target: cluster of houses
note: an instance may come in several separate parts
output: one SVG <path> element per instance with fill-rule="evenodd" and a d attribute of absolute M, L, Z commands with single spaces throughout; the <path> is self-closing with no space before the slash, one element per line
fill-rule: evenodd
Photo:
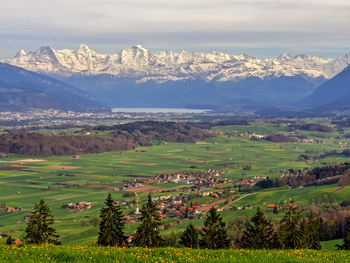
<path fill-rule="evenodd" d="M 180 194 L 171 196 L 171 195 L 158 196 L 152 197 L 152 200 L 158 202 L 157 207 L 161 219 L 170 218 L 185 218 L 194 219 L 197 215 L 201 214 L 200 207 L 201 206 L 189 204 L 190 194 L 182 193 Z M 127 220 L 134 219 L 132 216 L 138 214 L 138 209 L 128 216 Z M 197 194 L 200 196 L 200 193 Z"/>
<path fill-rule="evenodd" d="M 350 144 L 349 142 L 338 142 L 338 146 L 339 145 L 344 148 L 345 147 L 349 146 Z"/>
<path fill-rule="evenodd" d="M 20 211 L 22 209 L 18 207 L 8 207 L 6 210 L 7 213 L 11 213 Z"/>
<path fill-rule="evenodd" d="M 233 134 L 235 136 L 246 137 L 251 139 L 252 140 L 263 140 L 265 139 L 270 135 L 266 134 L 260 134 L 245 132 L 241 133 L 237 133 Z M 324 142 L 317 140 L 305 138 L 301 139 L 299 137 L 299 142 L 306 143 L 320 143 L 322 144 Z M 293 133 L 290 135 L 294 136 L 298 136 L 300 134 Z"/>
<path fill-rule="evenodd" d="M 139 221 L 139 220 L 132 215 L 126 215 L 123 217 L 123 221 L 125 224 L 130 223 L 135 223 Z"/>
<path fill-rule="evenodd" d="M 249 138 L 253 140 L 259 140 L 266 139 L 267 135 L 263 134 L 259 134 L 246 132 L 238 133 L 239 132 L 232 134 L 235 136 L 245 137 Z"/>
<path fill-rule="evenodd" d="M 237 210 L 248 210 L 253 209 L 253 206 L 249 204 L 245 206 L 241 206 L 237 207 Z"/>
<path fill-rule="evenodd" d="M 171 174 L 163 174 L 156 177 L 154 179 L 157 184 L 167 183 L 171 183 L 188 184 L 202 182 L 216 177 L 220 177 L 223 173 L 222 171 L 218 170 L 212 170 L 210 169 L 206 171 L 200 171 L 196 172 L 190 171 L 179 172 Z"/>
<path fill-rule="evenodd" d="M 315 141 L 313 139 L 309 139 L 305 138 L 304 140 L 303 138 L 301 142 L 306 143 L 312 143 Z"/>
<path fill-rule="evenodd" d="M 90 202 L 81 201 L 81 202 L 74 203 L 70 203 L 66 205 L 64 205 L 60 208 L 67 209 L 68 209 L 72 211 L 77 212 L 88 210 L 92 208 L 92 203 Z"/>
<path fill-rule="evenodd" d="M 180 202 L 172 201 L 163 201 L 156 207 L 159 209 L 160 213 L 160 217 L 161 219 L 168 218 L 183 218 L 194 219 L 198 217 L 201 213 L 200 208 L 200 206 L 194 206 L 184 202 L 178 201 Z"/>
<path fill-rule="evenodd" d="M 220 178 L 224 172 L 217 170 L 212 170 L 210 169 L 206 171 L 187 171 L 179 172 L 168 174 L 162 174 L 158 176 L 154 177 L 140 177 L 127 180 L 123 180 L 123 185 L 120 190 L 130 189 L 129 188 L 141 187 L 145 185 L 158 184 L 172 183 L 185 184 L 193 184 L 198 187 L 205 186 L 209 188 L 218 183 L 226 183 L 228 179 Z"/>
<path fill-rule="evenodd" d="M 128 205 L 129 203 L 129 202 L 122 200 L 124 201 L 116 201 L 115 200 L 114 205 Z"/>
<path fill-rule="evenodd" d="M 198 194 L 203 196 L 207 196 L 215 198 L 219 198 L 222 197 L 223 193 L 222 191 L 217 191 L 213 192 L 204 192 L 200 193 L 200 191 Z"/>
<path fill-rule="evenodd" d="M 130 188 L 141 187 L 145 185 L 154 183 L 154 178 L 152 177 L 139 177 L 135 178 L 126 180 L 123 180 L 123 186 L 120 187 L 120 190 L 125 190 Z"/>
<path fill-rule="evenodd" d="M 160 227 L 168 227 L 174 226 L 177 224 L 182 223 L 181 219 L 184 218 L 193 219 L 197 218 L 197 216 L 201 214 L 200 207 L 201 206 L 189 204 L 190 194 L 181 193 L 181 194 L 171 196 L 171 195 L 156 196 L 152 197 L 152 200 L 158 202 L 157 207 L 160 219 L 173 218 L 181 218 L 175 222 L 170 222 L 168 225 Z M 140 221 L 140 214 L 138 202 L 136 202 L 137 205 L 136 210 L 127 215 L 125 215 L 123 219 L 124 223 L 135 223 Z M 127 205 L 127 202 L 115 202 L 116 205 Z"/>
<path fill-rule="evenodd" d="M 159 185 L 167 183 L 176 183 L 186 185 L 191 185 L 188 187 L 184 186 L 183 191 L 205 191 L 210 189 L 221 188 L 223 189 L 228 187 L 220 186 L 228 183 L 233 184 L 237 187 L 244 186 L 252 186 L 261 180 L 265 179 L 265 176 L 255 176 L 251 178 L 247 179 L 228 179 L 221 176 L 225 173 L 219 170 L 212 170 L 210 169 L 206 171 L 187 171 L 177 172 L 169 174 L 162 174 L 158 176 L 154 177 L 139 177 L 123 181 L 123 185 L 119 190 L 124 190 L 133 188 L 142 187 L 146 185 L 150 185 L 154 184 Z"/>
<path fill-rule="evenodd" d="M 224 180 L 225 182 L 223 183 L 233 183 L 236 187 L 253 186 L 260 181 L 266 179 L 266 177 L 264 176 L 253 176 L 253 177 L 245 179 L 236 179 Z M 220 188 L 226 188 L 224 187 L 217 187 Z"/>

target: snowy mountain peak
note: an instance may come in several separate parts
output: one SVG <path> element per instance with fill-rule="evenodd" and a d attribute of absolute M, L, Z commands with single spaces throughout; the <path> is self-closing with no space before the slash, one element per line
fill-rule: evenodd
<path fill-rule="evenodd" d="M 336 59 L 329 64 L 325 65 L 325 67 L 324 69 L 326 74 L 330 76 L 334 76 L 343 70 L 350 65 L 350 52 Z"/>
<path fill-rule="evenodd" d="M 137 44 L 137 45 L 132 46 L 133 48 L 143 50 L 144 52 L 148 52 L 148 50 L 144 48 L 143 48 L 141 44 Z"/>
<path fill-rule="evenodd" d="M 87 45 L 81 44 L 78 49 L 77 51 L 79 52 L 80 51 L 86 53 L 94 52 L 94 51 L 90 49 Z"/>
<path fill-rule="evenodd" d="M 140 82 L 152 80 L 160 82 L 189 79 L 199 79 L 221 81 L 235 81 L 251 77 L 266 78 L 282 76 L 299 76 L 307 78 L 331 78 L 350 64 L 350 53 L 335 60 L 316 56 L 298 55 L 294 57 L 289 54 L 285 53 L 276 58 L 262 59 L 247 55 L 232 55 L 214 51 L 207 53 L 197 53 L 185 51 L 178 53 L 171 51 L 163 51 L 156 53 L 151 53 L 139 44 L 124 49 L 117 53 L 111 54 L 99 54 L 82 43 L 77 50 L 64 49 L 56 50 L 50 47 L 42 47 L 34 52 L 21 50 L 14 58 L 1 61 L 33 71 L 48 74 L 70 75 L 75 74 L 89 74 L 93 75 L 104 74 L 109 74 L 117 76 L 124 76 L 136 78 Z"/>
<path fill-rule="evenodd" d="M 44 47 L 40 47 L 36 52 L 38 54 L 40 54 L 53 55 L 55 51 L 54 50 L 54 49 L 48 46 L 42 46 Z"/>
<path fill-rule="evenodd" d="M 284 52 L 276 59 L 281 59 L 279 60 L 284 59 L 292 59 L 293 57 L 288 53 Z"/>
<path fill-rule="evenodd" d="M 19 58 L 26 55 L 28 53 L 22 48 L 15 56 L 15 58 Z"/>
<path fill-rule="evenodd" d="M 120 58 L 121 64 L 130 65 L 140 66 L 141 65 L 147 65 L 149 60 L 149 54 L 148 50 L 144 48 L 140 45 L 136 45 L 129 48 L 123 49 L 120 54 Z"/>
<path fill-rule="evenodd" d="M 299 54 L 294 57 L 297 59 L 306 59 L 309 57 L 307 55 L 303 54 Z"/>

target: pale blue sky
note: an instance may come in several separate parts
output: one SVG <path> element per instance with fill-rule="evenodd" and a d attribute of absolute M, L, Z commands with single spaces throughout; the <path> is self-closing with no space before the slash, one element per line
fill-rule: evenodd
<path fill-rule="evenodd" d="M 269 57 L 276 56 L 285 51 L 292 54 L 303 53 L 335 57 L 350 51 L 350 0 L 185 0 L 40 0 L 0 0 L 0 58 L 12 57 L 19 49 L 34 50 L 41 46 L 49 45 L 55 48 L 75 48 L 83 42 L 98 52 L 105 53 L 116 52 L 125 47 L 139 43 L 153 52 L 161 50 L 185 50 L 202 52 L 215 50 L 233 54 L 245 53 L 261 57 Z"/>

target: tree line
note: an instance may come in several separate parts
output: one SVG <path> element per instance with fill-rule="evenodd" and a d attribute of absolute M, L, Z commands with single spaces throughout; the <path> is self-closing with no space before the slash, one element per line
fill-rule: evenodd
<path fill-rule="evenodd" d="M 331 164 L 323 167 L 305 168 L 302 170 L 298 170 L 292 169 L 288 170 L 286 174 L 280 177 L 271 178 L 267 177 L 266 179 L 259 181 L 256 185 L 256 187 L 264 188 L 268 188 L 284 186 L 289 186 L 293 188 L 302 186 L 321 185 L 333 184 L 337 183 L 341 186 L 344 186 L 350 183 L 350 162 L 344 162 L 346 163 Z"/>
<path fill-rule="evenodd" d="M 299 249 L 303 248 L 314 249 L 321 249 L 320 240 L 320 220 L 311 213 L 306 219 L 301 216 L 302 211 L 292 202 L 288 207 L 279 225 L 273 225 L 270 220 L 266 217 L 261 209 L 257 208 L 256 212 L 248 221 L 245 225 L 245 229 L 239 243 L 240 248 L 253 249 Z M 124 233 L 123 213 L 120 206 L 115 204 L 111 194 L 108 195 L 105 201 L 105 206 L 100 210 L 99 221 L 99 231 L 97 241 L 98 246 L 124 247 L 128 246 L 145 247 L 151 248 L 165 246 L 165 241 L 161 236 L 158 228 L 161 224 L 156 202 L 152 200 L 150 193 L 146 202 L 142 205 L 141 214 L 141 222 L 130 242 L 128 240 L 129 237 Z M 204 224 L 199 230 L 191 223 L 186 227 L 185 231 L 181 233 L 179 244 L 185 247 L 199 249 L 222 249 L 231 247 L 232 240 L 229 238 L 226 225 L 221 216 L 213 206 L 208 212 L 204 220 Z M 40 200 L 39 204 L 36 204 L 26 228 L 25 242 L 29 244 L 52 244 L 57 245 L 61 244 L 59 237 L 54 227 L 54 218 L 48 206 L 44 200 Z M 348 218 L 348 227 L 342 245 L 338 245 L 338 249 L 350 250 L 350 218 Z"/>
<path fill-rule="evenodd" d="M 151 121 L 147 122 L 139 122 L 121 125 L 109 126 L 100 126 L 84 130 L 87 132 L 93 130 L 97 131 L 112 130 L 113 132 L 111 136 L 76 135 L 72 136 L 24 132 L 19 131 L 9 134 L 0 134 L 0 152 L 36 156 L 50 156 L 95 153 L 130 150 L 136 148 L 138 145 L 143 146 L 148 146 L 152 145 L 152 141 L 183 142 L 192 143 L 213 136 L 213 134 L 205 130 L 190 124 L 186 123 L 160 122 Z"/>

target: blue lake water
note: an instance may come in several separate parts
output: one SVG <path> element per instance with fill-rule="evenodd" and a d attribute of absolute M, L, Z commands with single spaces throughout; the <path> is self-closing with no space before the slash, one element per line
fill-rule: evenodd
<path fill-rule="evenodd" d="M 196 109 L 176 108 L 114 108 L 113 107 L 112 112 L 116 112 L 135 113 L 202 113 L 207 112 L 212 110 L 204 109 Z"/>

